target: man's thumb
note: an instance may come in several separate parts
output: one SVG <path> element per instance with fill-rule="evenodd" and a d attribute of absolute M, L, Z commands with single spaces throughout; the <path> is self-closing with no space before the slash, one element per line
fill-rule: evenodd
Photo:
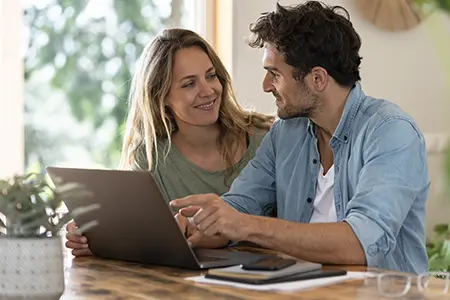
<path fill-rule="evenodd" d="M 196 231 L 187 239 L 189 246 L 193 248 L 197 247 L 197 246 L 200 242 L 202 235 L 200 231 Z"/>

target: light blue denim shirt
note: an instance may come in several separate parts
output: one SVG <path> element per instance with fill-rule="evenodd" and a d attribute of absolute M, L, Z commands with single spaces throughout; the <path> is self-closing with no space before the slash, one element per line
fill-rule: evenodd
<path fill-rule="evenodd" d="M 430 184 L 428 173 L 425 140 L 414 120 L 393 103 L 367 96 L 363 92 L 358 82 L 350 93 L 338 126 L 330 141 L 334 156 L 334 195 L 337 220 L 347 222 L 351 227 L 358 238 L 364 250 L 368 266 L 415 273 L 426 271 L 428 266 L 425 244 L 425 207 Z M 255 215 L 270 215 L 276 206 L 278 218 L 296 222 L 309 222 L 313 211 L 320 161 L 314 124 L 305 117 L 277 121 L 264 139 L 255 156 L 232 184 L 230 191 L 221 197 L 239 211 Z"/>

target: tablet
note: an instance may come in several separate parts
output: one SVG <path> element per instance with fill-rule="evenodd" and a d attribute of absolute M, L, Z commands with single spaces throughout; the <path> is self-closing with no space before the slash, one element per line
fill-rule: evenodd
<path fill-rule="evenodd" d="M 339 276 L 343 276 L 347 274 L 346 270 L 331 270 L 318 269 L 320 270 L 315 270 L 298 274 L 281 277 L 276 278 L 264 279 L 251 278 L 237 277 L 225 277 L 218 275 L 206 273 L 204 278 L 229 281 L 248 284 L 264 284 L 281 283 L 285 282 L 306 280 L 313 279 L 331 277 Z"/>

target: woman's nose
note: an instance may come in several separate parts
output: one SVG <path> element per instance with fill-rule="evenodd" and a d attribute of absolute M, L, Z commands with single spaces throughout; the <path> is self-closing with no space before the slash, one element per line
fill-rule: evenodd
<path fill-rule="evenodd" d="M 207 97 L 213 94 L 214 93 L 214 89 L 213 89 L 212 85 L 207 82 L 204 81 L 199 83 L 199 96 L 202 97 Z"/>

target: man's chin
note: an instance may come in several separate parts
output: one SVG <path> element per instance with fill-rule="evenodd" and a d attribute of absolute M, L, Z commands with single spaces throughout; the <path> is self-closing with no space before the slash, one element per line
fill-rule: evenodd
<path fill-rule="evenodd" d="M 277 112 L 277 116 L 281 119 L 285 120 L 294 118 L 303 117 L 308 117 L 308 116 L 300 112 L 292 111 L 288 111 L 285 109 L 278 108 Z"/>

